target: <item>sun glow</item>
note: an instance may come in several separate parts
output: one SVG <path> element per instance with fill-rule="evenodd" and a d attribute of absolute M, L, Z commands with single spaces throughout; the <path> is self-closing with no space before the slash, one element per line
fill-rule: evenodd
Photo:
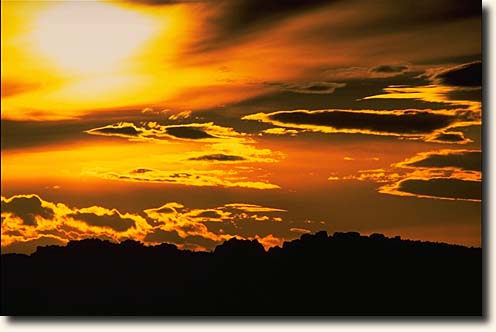
<path fill-rule="evenodd" d="M 34 44 L 41 54 L 54 63 L 59 69 L 72 74 L 90 74 L 114 71 L 120 68 L 125 60 L 132 57 L 154 33 L 157 29 L 155 21 L 141 13 L 113 5 L 99 2 L 86 3 L 82 5 L 77 2 L 63 2 L 52 6 L 41 12 L 35 22 L 33 33 Z"/>

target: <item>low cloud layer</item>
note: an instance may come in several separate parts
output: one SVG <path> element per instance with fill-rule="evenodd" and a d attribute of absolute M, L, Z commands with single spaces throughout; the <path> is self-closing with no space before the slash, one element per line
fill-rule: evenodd
<path fill-rule="evenodd" d="M 258 239 L 266 248 L 282 244 L 284 239 L 291 238 L 290 226 L 283 221 L 285 210 L 253 204 L 239 203 L 229 203 L 222 206 L 202 209 L 186 207 L 176 202 L 170 202 L 156 208 L 152 208 L 136 213 L 123 213 L 117 210 L 96 206 L 81 208 L 70 207 L 62 203 L 49 202 L 36 195 L 18 195 L 7 198 L 2 196 L 2 253 L 13 252 L 31 253 L 40 245 L 63 244 L 71 240 L 79 240 L 87 238 L 96 238 L 119 242 L 131 239 L 147 244 L 172 243 L 184 249 L 199 250 L 209 250 L 228 239 L 235 237 L 241 239 Z"/>

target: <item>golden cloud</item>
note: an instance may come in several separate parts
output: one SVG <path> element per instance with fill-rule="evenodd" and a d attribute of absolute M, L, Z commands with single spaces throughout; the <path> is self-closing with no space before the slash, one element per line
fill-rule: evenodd
<path fill-rule="evenodd" d="M 423 152 L 398 163 L 392 164 L 389 169 L 378 169 L 360 170 L 355 174 L 339 177 L 332 174 L 327 180 L 334 181 L 347 180 L 370 181 L 382 184 L 378 189 L 379 193 L 403 196 L 448 200 L 459 200 L 481 202 L 482 192 L 481 181 L 482 177 L 481 168 L 481 151 L 461 149 L 457 150 L 449 149 Z"/>
<path fill-rule="evenodd" d="M 241 203 L 232 203 L 217 207 L 201 209 L 190 209 L 177 202 L 169 202 L 157 208 L 146 209 L 138 213 L 122 213 L 118 210 L 95 206 L 80 208 L 72 208 L 62 203 L 47 202 L 35 194 L 29 195 L 17 195 L 7 198 L 2 196 L 2 252 L 33 252 L 37 245 L 66 243 L 72 240 L 79 240 L 87 238 L 98 238 L 118 242 L 130 239 L 136 240 L 145 244 L 172 243 L 183 249 L 210 250 L 220 243 L 233 237 L 252 239 L 259 239 L 266 248 L 283 243 L 283 238 L 276 237 L 272 234 L 254 233 L 252 228 L 243 236 L 235 232 L 229 232 L 223 225 L 230 225 L 237 229 L 236 223 L 278 223 L 282 222 L 281 214 L 286 210 L 253 204 Z M 207 225 L 212 222 L 219 224 L 218 230 L 211 230 Z M 31 204 L 25 204 L 27 198 Z"/>

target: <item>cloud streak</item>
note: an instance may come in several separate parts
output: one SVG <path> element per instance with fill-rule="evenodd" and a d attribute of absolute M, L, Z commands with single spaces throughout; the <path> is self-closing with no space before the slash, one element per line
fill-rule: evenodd
<path fill-rule="evenodd" d="M 331 94 L 338 88 L 342 88 L 346 86 L 346 83 L 322 82 L 309 82 L 307 83 L 267 83 L 268 86 L 272 87 L 276 87 L 284 91 L 288 91 L 296 93 L 307 94 Z"/>
<path fill-rule="evenodd" d="M 461 111 L 430 111 L 408 110 L 386 111 L 360 110 L 318 110 L 314 111 L 304 110 L 295 110 L 291 111 L 280 111 L 269 113 L 259 113 L 243 116 L 242 120 L 253 120 L 295 130 L 328 133 L 338 133 L 361 134 L 401 137 L 411 139 L 421 139 L 426 141 L 435 140 L 443 140 L 439 133 L 444 133 L 448 129 L 461 123 L 466 123 L 472 121 L 472 114 Z M 449 142 L 454 143 L 451 136 Z M 466 142 L 464 136 L 461 142 Z"/>
<path fill-rule="evenodd" d="M 156 122 L 145 122 L 140 125 L 128 122 L 121 122 L 119 123 L 96 128 L 85 131 L 88 134 L 94 135 L 123 137 L 132 140 L 153 141 L 158 142 L 172 140 L 201 141 L 212 142 L 224 140 L 228 140 L 249 141 L 245 134 L 236 132 L 234 129 L 216 125 L 212 122 L 206 123 L 193 123 L 177 125 L 161 125 Z"/>
<path fill-rule="evenodd" d="M 236 187 L 265 190 L 272 189 L 280 189 L 278 185 L 263 181 L 248 180 L 243 175 L 241 170 L 231 169 L 233 170 L 184 170 L 168 171 L 152 169 L 144 169 L 140 168 L 124 172 L 108 171 L 100 169 L 87 170 L 84 174 L 99 177 L 104 179 L 130 182 L 147 183 L 204 187 L 212 187 L 216 186 L 229 188 Z"/>

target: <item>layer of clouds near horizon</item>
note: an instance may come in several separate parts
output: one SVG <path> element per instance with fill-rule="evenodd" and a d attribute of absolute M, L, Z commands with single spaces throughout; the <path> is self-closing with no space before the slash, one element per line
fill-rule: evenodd
<path fill-rule="evenodd" d="M 136 213 L 122 213 L 117 210 L 96 206 L 81 208 L 70 207 L 62 203 L 53 203 L 45 200 L 34 194 L 28 195 L 17 195 L 7 198 L 2 196 L 2 253 L 15 252 L 29 253 L 34 251 L 37 245 L 56 244 L 63 244 L 71 240 L 78 240 L 88 238 L 96 238 L 119 242 L 129 239 L 140 241 L 146 244 L 156 244 L 166 242 L 174 244 L 183 249 L 200 250 L 210 250 L 227 239 L 234 237 L 259 240 L 266 248 L 281 244 L 284 239 L 294 237 L 289 225 L 284 222 L 285 210 L 253 204 L 239 203 L 228 203 L 218 207 L 199 209 L 188 208 L 177 202 L 169 202 L 157 208 L 152 208 Z"/>

